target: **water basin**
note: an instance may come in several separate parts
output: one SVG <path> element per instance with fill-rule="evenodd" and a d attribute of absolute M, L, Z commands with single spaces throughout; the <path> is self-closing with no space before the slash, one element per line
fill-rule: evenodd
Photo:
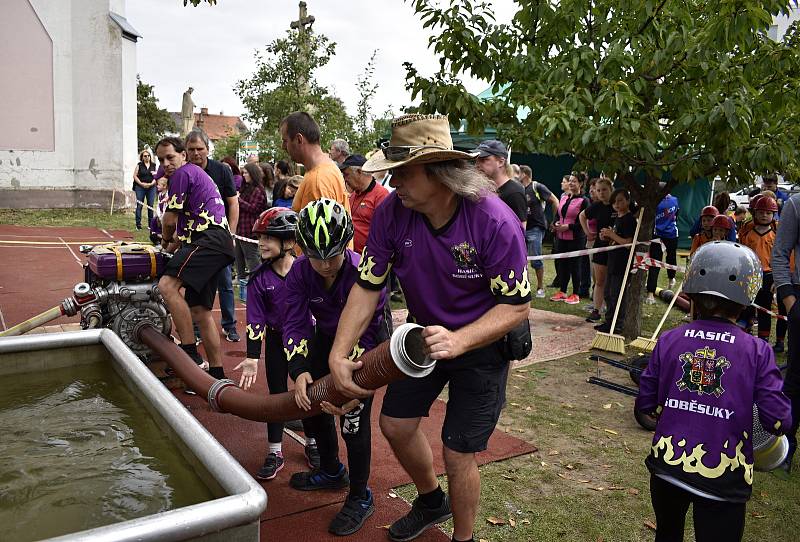
<path fill-rule="evenodd" d="M 258 540 L 259 519 L 266 506 L 266 493 L 140 362 L 118 337 L 106 329 L 80 332 L 0 338 L 0 524 L 4 525 L 2 540 L 12 542 L 51 540 L 165 541 L 170 540 Z"/>

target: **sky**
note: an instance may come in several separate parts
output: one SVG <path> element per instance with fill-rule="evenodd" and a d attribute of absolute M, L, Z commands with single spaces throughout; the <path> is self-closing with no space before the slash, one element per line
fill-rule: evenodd
<path fill-rule="evenodd" d="M 190 85 L 195 89 L 192 96 L 197 108 L 208 107 L 211 114 L 241 115 L 246 112 L 232 88 L 238 80 L 249 77 L 255 70 L 254 52 L 280 37 L 284 37 L 291 21 L 298 20 L 298 0 L 219 0 L 217 5 L 183 6 L 183 0 L 127 0 L 125 17 L 143 37 L 137 44 L 137 70 L 144 82 L 153 85 L 160 107 L 180 112 L 182 94 Z M 412 2 L 401 0 L 307 0 L 308 14 L 315 16 L 314 31 L 324 35 L 337 44 L 335 57 L 316 73 L 318 81 L 343 100 L 349 113 L 354 116 L 358 99 L 357 78 L 366 66 L 373 51 L 378 48 L 374 81 L 379 85 L 371 106 L 373 114 L 380 115 L 391 106 L 396 114 L 400 107 L 413 104 L 405 87 L 405 70 L 402 62 L 411 61 L 422 75 L 432 75 L 440 64 L 432 51 L 427 48 L 430 33 L 414 14 Z M 498 22 L 509 22 L 515 11 L 512 0 L 493 0 Z M 488 83 L 470 78 L 463 78 L 466 89 L 476 94 L 484 90 Z M 175 47 L 180 47 L 180 55 L 172 54 Z"/>

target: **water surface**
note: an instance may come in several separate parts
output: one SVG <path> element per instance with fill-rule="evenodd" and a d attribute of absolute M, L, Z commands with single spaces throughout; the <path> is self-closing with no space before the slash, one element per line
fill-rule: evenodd
<path fill-rule="evenodd" d="M 107 363 L 6 376 L 0 383 L 0 534 L 3 542 L 26 542 L 61 535 L 157 513 L 213 499 L 213 495 L 141 404 Z"/>

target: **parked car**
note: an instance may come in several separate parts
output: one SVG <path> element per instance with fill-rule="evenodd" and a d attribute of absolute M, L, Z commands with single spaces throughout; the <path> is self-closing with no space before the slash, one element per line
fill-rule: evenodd
<path fill-rule="evenodd" d="M 742 189 L 736 192 L 730 193 L 731 202 L 729 206 L 729 211 L 734 211 L 738 205 L 747 208 L 749 203 L 749 194 L 756 189 L 761 189 L 761 185 L 759 181 L 759 184 L 750 186 Z M 780 182 L 778 184 L 779 189 L 791 196 L 796 193 L 800 192 L 800 185 Z M 760 177 L 756 180 L 760 181 Z"/>

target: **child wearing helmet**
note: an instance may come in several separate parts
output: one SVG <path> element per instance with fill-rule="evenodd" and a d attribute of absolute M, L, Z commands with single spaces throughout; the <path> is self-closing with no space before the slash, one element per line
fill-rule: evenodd
<path fill-rule="evenodd" d="M 717 241 L 721 241 L 726 240 L 729 232 L 733 226 L 729 217 L 725 215 L 718 215 L 713 218 L 711 226 L 712 236 L 712 240 Z"/>
<path fill-rule="evenodd" d="M 791 426 L 789 401 L 781 391 L 782 379 L 771 349 L 763 342 L 746 333 L 734 324 L 740 312 L 751 303 L 761 285 L 761 267 L 756 254 L 742 245 L 725 241 L 715 241 L 698 248 L 687 272 L 683 290 L 691 297 L 694 321 L 665 332 L 661 337 L 641 378 L 635 409 L 645 413 L 654 413 L 658 418 L 651 450 L 645 462 L 650 472 L 651 499 L 657 522 L 657 540 L 683 540 L 685 518 L 690 502 L 693 506 L 695 536 L 698 541 L 741 540 L 744 527 L 746 503 L 752 493 L 753 471 L 753 403 L 758 406 L 760 422 L 768 432 L 778 435 Z"/>
<path fill-rule="evenodd" d="M 350 291 L 358 276 L 359 255 L 347 248 L 354 234 L 354 227 L 348 212 L 342 204 L 325 197 L 307 204 L 300 212 L 298 218 L 297 241 L 304 254 L 295 261 L 286 279 L 287 307 L 283 331 L 283 343 L 288 361 L 289 374 L 295 382 L 295 400 L 301 408 L 308 410 L 312 407 L 307 391 L 309 385 L 329 373 L 328 359 L 339 321 Z M 293 474 L 289 482 L 293 488 L 306 491 L 349 487 L 350 491 L 343 507 L 329 525 L 329 533 L 346 536 L 357 531 L 374 511 L 373 495 L 367 486 L 370 470 L 371 446 L 370 414 L 372 397 L 361 400 L 353 400 L 342 408 L 322 402 L 323 414 L 307 418 L 306 422 L 316 438 L 321 460 L 319 469 Z M 356 359 L 388 337 L 384 319 L 385 291 L 381 291 L 379 302 L 364 332 L 352 347 L 351 359 Z M 338 457 L 338 441 L 333 413 L 340 416 L 341 432 L 347 448 L 349 473 Z M 310 321 L 312 315 L 316 321 L 316 331 Z"/>
<path fill-rule="evenodd" d="M 282 335 L 287 293 L 284 280 L 295 260 L 293 250 L 296 240 L 297 214 L 289 208 L 273 207 L 261 213 L 251 231 L 258 236 L 258 246 L 262 263 L 251 272 L 248 288 L 249 292 L 247 307 L 247 356 L 234 370 L 242 369 L 239 386 L 246 391 L 257 381 L 258 363 L 261 354 L 262 342 L 266 344 L 265 353 L 266 378 L 270 395 L 287 392 L 288 362 L 283 348 Z M 283 423 L 270 421 L 267 425 L 268 452 L 263 465 L 256 474 L 256 478 L 263 480 L 273 480 L 284 465 L 282 446 Z M 305 452 L 307 463 L 319 467 L 319 457 L 314 440 L 307 431 Z"/>
<path fill-rule="evenodd" d="M 702 209 L 700 216 L 700 231 L 693 236 L 690 251 L 690 255 L 694 253 L 700 246 L 712 240 L 712 223 L 715 217 L 719 215 L 719 211 L 713 206 L 707 206 Z"/>
<path fill-rule="evenodd" d="M 759 258 L 763 271 L 763 285 L 754 299 L 756 304 L 767 309 L 771 309 L 773 300 L 772 250 L 776 240 L 778 204 L 775 199 L 767 194 L 762 193 L 751 200 L 750 210 L 753 220 L 745 224 L 739 234 L 739 241 L 752 250 Z M 758 336 L 765 341 L 770 342 L 772 316 L 760 310 L 757 315 L 758 327 Z M 787 329 L 787 324 L 785 320 L 779 319 L 776 325 L 776 342 L 774 348 L 776 352 L 784 352 L 784 341 Z M 780 314 L 785 315 L 785 308 L 782 304 L 778 304 Z"/>

